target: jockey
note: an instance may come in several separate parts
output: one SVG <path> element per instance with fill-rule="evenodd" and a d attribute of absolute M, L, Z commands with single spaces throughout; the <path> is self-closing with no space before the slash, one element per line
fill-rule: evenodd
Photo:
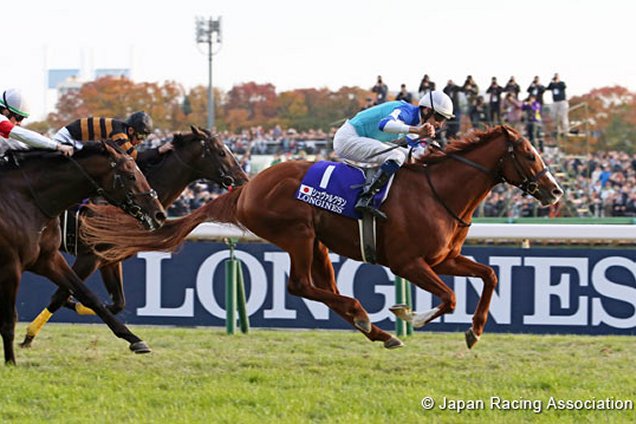
<path fill-rule="evenodd" d="M 386 219 L 386 215 L 372 206 L 372 199 L 406 160 L 407 149 L 398 148 L 373 156 L 391 146 L 390 142 L 396 139 L 398 134 L 406 134 L 409 147 L 419 147 L 422 137 L 434 137 L 436 129 L 440 128 L 447 119 L 454 118 L 451 98 L 441 91 L 430 91 L 421 98 L 417 107 L 402 101 L 392 101 L 363 110 L 342 125 L 335 134 L 333 142 L 334 150 L 341 158 L 359 162 L 380 164 L 378 171 L 367 180 L 355 208 L 358 213 L 369 212 L 381 219 Z M 420 149 L 419 157 L 426 151 Z M 410 138 L 414 134 L 418 138 Z"/>
<path fill-rule="evenodd" d="M 28 107 L 24 99 L 19 91 L 15 89 L 8 89 L 2 93 L 2 98 L 0 98 L 0 138 L 5 139 L 0 148 L 3 152 L 9 149 L 27 150 L 30 148 L 34 148 L 56 150 L 67 156 L 71 156 L 74 152 L 73 147 L 64 145 L 56 142 L 38 133 L 21 127 L 21 121 L 29 116 Z"/>
<path fill-rule="evenodd" d="M 75 146 L 79 151 L 83 146 L 83 142 L 110 139 L 117 143 L 123 150 L 137 161 L 152 161 L 162 154 L 173 149 L 172 142 L 166 143 L 154 149 L 148 149 L 140 153 L 136 150 L 136 146 L 140 144 L 151 132 L 153 128 L 152 118 L 145 112 L 139 111 L 131 114 L 127 120 L 123 121 L 111 118 L 97 117 L 82 118 L 75 121 L 62 128 L 55 134 L 54 139 L 58 142 Z"/>

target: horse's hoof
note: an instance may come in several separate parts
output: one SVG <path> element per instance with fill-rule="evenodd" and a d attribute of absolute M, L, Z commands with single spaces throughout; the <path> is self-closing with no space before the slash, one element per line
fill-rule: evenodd
<path fill-rule="evenodd" d="M 34 336 L 26 335 L 24 341 L 18 345 L 22 348 L 31 348 L 33 339 L 34 339 Z"/>
<path fill-rule="evenodd" d="M 372 331 L 372 327 L 371 322 L 367 319 L 357 319 L 359 320 L 354 320 L 354 326 L 363 332 L 367 334 L 368 334 Z"/>
<path fill-rule="evenodd" d="M 465 337 L 468 349 L 469 348 L 470 349 L 479 341 L 480 337 L 480 336 L 476 335 L 471 326 L 465 333 Z"/>
<path fill-rule="evenodd" d="M 392 337 L 384 342 L 384 347 L 388 349 L 392 349 L 404 347 L 404 343 L 399 339 L 396 337 Z"/>
<path fill-rule="evenodd" d="M 137 341 L 139 342 L 131 343 L 129 347 L 131 351 L 137 354 L 151 353 L 151 350 L 147 344 L 143 341 Z"/>
<path fill-rule="evenodd" d="M 405 321 L 409 321 L 412 319 L 411 314 L 411 309 L 408 305 L 404 304 L 398 304 L 391 306 L 389 309 L 396 317 Z"/>

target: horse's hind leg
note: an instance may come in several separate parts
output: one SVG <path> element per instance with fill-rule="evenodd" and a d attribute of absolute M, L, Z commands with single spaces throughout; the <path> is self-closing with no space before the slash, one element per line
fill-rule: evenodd
<path fill-rule="evenodd" d="M 20 277 L 19 271 L 13 266 L 5 266 L 0 269 L 0 332 L 3 342 L 5 363 L 9 365 L 15 365 L 15 357 L 13 344 L 15 332 L 15 324 L 17 319 L 15 306 L 17 293 Z"/>
<path fill-rule="evenodd" d="M 340 294 L 338 290 L 333 267 L 328 255 L 328 249 L 317 240 L 314 244 L 312 267 L 311 272 L 313 284 L 317 287 L 323 289 L 328 290 L 336 294 Z M 361 331 L 364 335 L 372 341 L 383 341 L 386 348 L 394 348 L 403 346 L 403 343 L 398 339 L 390 334 L 385 332 L 378 327 L 372 324 L 370 332 Z M 352 317 L 348 315 L 344 315 L 340 314 L 345 320 L 354 325 Z"/>
<path fill-rule="evenodd" d="M 485 324 L 487 320 L 491 298 L 498 281 L 497 276 L 493 269 L 488 266 L 474 261 L 464 256 L 459 256 L 447 260 L 439 264 L 435 267 L 435 271 L 447 275 L 467 276 L 474 277 L 480 277 L 484 283 L 482 293 L 473 318 L 473 323 L 470 329 L 465 333 L 467 346 L 471 348 L 476 344 L 483 332 Z"/>
<path fill-rule="evenodd" d="M 288 252 L 291 260 L 291 268 L 288 283 L 288 291 L 294 295 L 321 302 L 343 317 L 349 317 L 354 326 L 365 333 L 371 333 L 372 327 L 368 315 L 357 300 L 313 285 L 311 276 L 315 235 L 307 226 L 300 226 L 299 230 L 293 233 L 295 237 L 289 237 L 287 228 L 284 234 L 274 234 L 264 237 L 273 242 Z"/>
<path fill-rule="evenodd" d="M 81 302 L 88 307 L 94 310 L 99 317 L 103 320 L 117 337 L 122 338 L 130 343 L 130 349 L 136 353 L 147 353 L 151 351 L 146 344 L 134 334 L 102 305 L 99 300 L 82 282 L 68 265 L 62 255 L 57 250 L 52 257 L 40 261 L 34 271 L 49 278 L 58 285 L 70 291 Z"/>
<path fill-rule="evenodd" d="M 106 306 L 113 314 L 117 314 L 122 311 L 125 307 L 126 302 L 123 287 L 123 277 L 122 262 L 117 262 L 119 263 L 105 265 L 100 268 L 100 272 L 104 284 L 111 297 L 112 304 Z"/>
<path fill-rule="evenodd" d="M 70 309 L 74 310 L 81 315 L 94 315 L 95 313 L 91 309 L 84 307 L 81 303 L 70 300 L 70 292 L 66 289 L 62 287 L 58 287 L 52 297 L 48 306 L 40 312 L 36 318 L 27 326 L 25 338 L 19 347 L 26 348 L 31 347 L 33 341 L 41 331 L 44 326 L 52 316 L 56 312 L 63 306 L 67 305 Z M 78 256 L 73 266 L 73 270 L 82 281 L 86 280 L 96 269 L 99 263 L 97 259 L 91 255 L 89 260 L 83 260 L 83 256 Z"/>

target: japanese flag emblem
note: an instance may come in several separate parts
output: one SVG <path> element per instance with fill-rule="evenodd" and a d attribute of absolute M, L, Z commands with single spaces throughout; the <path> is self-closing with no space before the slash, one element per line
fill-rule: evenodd
<path fill-rule="evenodd" d="M 300 193 L 306 195 L 311 195 L 313 192 L 314 188 L 306 185 L 302 184 L 300 186 Z"/>

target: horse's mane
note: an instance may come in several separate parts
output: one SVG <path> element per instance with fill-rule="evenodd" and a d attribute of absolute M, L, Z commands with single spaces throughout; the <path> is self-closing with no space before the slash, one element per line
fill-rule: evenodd
<path fill-rule="evenodd" d="M 443 151 L 431 149 L 429 154 L 424 157 L 421 162 L 425 164 L 436 163 L 447 158 L 448 153 L 457 153 L 470 151 L 498 136 L 505 134 L 506 131 L 518 135 L 517 131 L 507 126 L 500 125 L 496 127 L 488 127 L 482 130 L 475 130 L 471 131 L 461 138 L 453 139 L 446 145 Z"/>
<path fill-rule="evenodd" d="M 187 141 L 191 135 L 193 133 L 184 133 L 178 132 L 173 134 L 171 138 L 164 140 L 162 140 L 162 145 L 169 142 L 172 142 L 175 147 L 179 147 L 182 146 L 187 143 Z"/>
<path fill-rule="evenodd" d="M 171 139 L 164 140 L 162 144 L 164 144 L 170 141 L 177 147 L 184 145 L 192 140 L 195 136 L 195 132 L 188 132 L 184 133 L 180 132 L 177 132 L 173 134 Z M 210 137 L 215 139 L 216 135 L 212 135 L 207 129 L 201 128 L 199 129 Z"/>

